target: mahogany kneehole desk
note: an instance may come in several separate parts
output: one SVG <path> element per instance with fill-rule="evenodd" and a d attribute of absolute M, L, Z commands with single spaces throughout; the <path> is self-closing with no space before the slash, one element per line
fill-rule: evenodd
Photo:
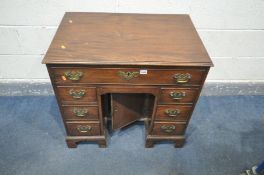
<path fill-rule="evenodd" d="M 111 125 L 113 130 L 119 129 L 139 120 L 145 123 L 146 147 L 153 147 L 155 142 L 166 140 L 174 142 L 176 147 L 183 147 L 185 140 L 185 132 L 210 67 L 213 65 L 188 15 L 125 14 L 105 13 L 66 13 L 51 44 L 43 61 L 47 67 L 65 126 L 67 134 L 66 140 L 68 147 L 75 148 L 78 142 L 85 141 L 97 142 L 100 147 L 106 147 L 107 133 L 107 125 Z"/>

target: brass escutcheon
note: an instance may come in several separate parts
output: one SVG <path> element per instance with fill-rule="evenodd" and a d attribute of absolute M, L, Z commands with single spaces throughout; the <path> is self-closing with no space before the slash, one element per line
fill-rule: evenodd
<path fill-rule="evenodd" d="M 124 79 L 126 80 L 130 80 L 134 78 L 138 77 L 139 73 L 140 72 L 134 71 L 136 72 L 129 72 L 131 71 L 126 72 L 122 71 L 118 71 L 118 75 Z"/>

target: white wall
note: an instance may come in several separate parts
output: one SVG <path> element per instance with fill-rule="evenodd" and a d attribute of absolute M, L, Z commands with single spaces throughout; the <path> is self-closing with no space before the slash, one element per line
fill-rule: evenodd
<path fill-rule="evenodd" d="M 171 13 L 176 14 L 181 13 L 190 14 L 193 21 L 208 51 L 214 62 L 215 66 L 211 71 L 207 81 L 264 81 L 264 0 L 144 0 L 98 0 L 94 1 L 90 0 L 69 0 L 65 1 L 59 0 L 0 0 L 0 81 L 21 79 L 26 80 L 39 80 L 47 81 L 48 77 L 45 66 L 40 63 L 48 47 L 60 21 L 65 11 L 105 12 L 148 13 Z"/>

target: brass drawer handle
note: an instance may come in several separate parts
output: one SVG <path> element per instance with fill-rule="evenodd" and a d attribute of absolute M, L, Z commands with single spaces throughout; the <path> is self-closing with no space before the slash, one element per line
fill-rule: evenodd
<path fill-rule="evenodd" d="M 78 117 L 83 117 L 87 116 L 88 112 L 89 111 L 85 108 L 74 108 L 73 110 L 74 114 Z"/>
<path fill-rule="evenodd" d="M 174 92 L 170 92 L 170 97 L 175 100 L 179 100 L 186 96 L 186 93 L 184 92 L 180 92 L 172 91 Z"/>
<path fill-rule="evenodd" d="M 176 81 L 178 83 L 183 84 L 189 82 L 189 81 L 191 78 L 191 74 L 187 73 L 178 73 L 173 76 L 173 77 Z"/>
<path fill-rule="evenodd" d="M 92 127 L 89 125 L 79 125 L 78 127 L 77 125 L 77 130 L 82 133 L 86 133 L 90 131 L 91 131 Z"/>
<path fill-rule="evenodd" d="M 70 80 L 76 81 L 80 80 L 80 79 L 83 75 L 84 74 L 80 71 L 68 71 L 64 72 L 64 75 Z"/>
<path fill-rule="evenodd" d="M 167 109 L 165 112 L 165 114 L 171 117 L 175 117 L 179 115 L 180 114 L 180 110 L 178 109 L 172 109 L 174 110 Z"/>
<path fill-rule="evenodd" d="M 126 80 L 130 80 L 134 78 L 138 77 L 139 73 L 140 72 L 134 71 L 136 72 L 129 72 L 131 71 L 126 72 L 122 71 L 118 71 L 118 75 L 122 78 Z"/>
<path fill-rule="evenodd" d="M 75 99 L 79 99 L 83 97 L 86 93 L 86 91 L 84 90 L 77 90 L 71 89 L 69 92 L 70 95 Z"/>
<path fill-rule="evenodd" d="M 163 125 L 160 127 L 162 132 L 169 133 L 173 133 L 171 132 L 175 131 L 176 127 L 173 125 Z"/>

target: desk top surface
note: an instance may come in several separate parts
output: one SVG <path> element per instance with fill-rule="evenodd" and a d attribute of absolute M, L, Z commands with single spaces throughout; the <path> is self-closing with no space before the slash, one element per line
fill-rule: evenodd
<path fill-rule="evenodd" d="M 51 44 L 43 61 L 46 64 L 74 64 L 97 65 L 148 65 L 171 66 L 212 66 L 212 62 L 188 15 L 133 14 L 101 13 L 92 13 L 70 12 L 65 14 Z"/>

